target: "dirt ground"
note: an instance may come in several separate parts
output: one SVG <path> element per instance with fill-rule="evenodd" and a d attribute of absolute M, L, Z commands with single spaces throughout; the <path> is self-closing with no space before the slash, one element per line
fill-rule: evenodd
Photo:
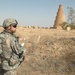
<path fill-rule="evenodd" d="M 75 75 L 75 30 L 69 30 L 71 31 L 56 29 L 40 29 L 42 28 L 36 29 L 30 28 L 18 27 L 16 33 L 16 35 L 20 37 L 20 41 L 23 43 L 25 43 L 26 52 L 25 55 L 25 59 L 24 61 L 18 69 L 17 68 L 18 75 Z M 4 29 L 0 28 L 0 32 Z"/>

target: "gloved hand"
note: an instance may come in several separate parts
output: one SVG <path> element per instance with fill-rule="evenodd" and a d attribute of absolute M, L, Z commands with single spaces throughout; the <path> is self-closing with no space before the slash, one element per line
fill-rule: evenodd
<path fill-rule="evenodd" d="M 22 58 L 23 54 L 23 50 L 20 54 L 19 52 L 19 58 Z"/>
<path fill-rule="evenodd" d="M 24 61 L 25 57 L 26 56 L 23 56 L 20 61 L 20 64 Z"/>

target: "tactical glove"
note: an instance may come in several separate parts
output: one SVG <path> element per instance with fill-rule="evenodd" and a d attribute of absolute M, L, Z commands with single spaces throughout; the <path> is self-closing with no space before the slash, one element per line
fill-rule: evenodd
<path fill-rule="evenodd" d="M 20 54 L 19 52 L 19 58 L 22 58 L 23 54 L 23 50 Z"/>

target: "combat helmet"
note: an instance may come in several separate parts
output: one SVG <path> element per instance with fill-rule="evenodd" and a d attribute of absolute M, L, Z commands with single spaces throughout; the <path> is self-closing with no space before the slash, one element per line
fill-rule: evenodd
<path fill-rule="evenodd" d="M 18 24 L 17 20 L 16 20 L 12 18 L 7 18 L 9 19 L 5 19 L 3 23 L 3 28 L 7 28 L 5 27 L 16 24 L 17 25 Z"/>

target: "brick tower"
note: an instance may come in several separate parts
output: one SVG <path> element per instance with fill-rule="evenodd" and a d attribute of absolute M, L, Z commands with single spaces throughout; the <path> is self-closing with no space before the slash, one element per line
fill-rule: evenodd
<path fill-rule="evenodd" d="M 65 14 L 64 13 L 64 9 L 62 5 L 60 3 L 59 7 L 56 18 L 55 23 L 54 21 L 54 26 L 52 26 L 56 28 L 61 27 L 61 25 L 59 25 L 66 21 Z"/>

